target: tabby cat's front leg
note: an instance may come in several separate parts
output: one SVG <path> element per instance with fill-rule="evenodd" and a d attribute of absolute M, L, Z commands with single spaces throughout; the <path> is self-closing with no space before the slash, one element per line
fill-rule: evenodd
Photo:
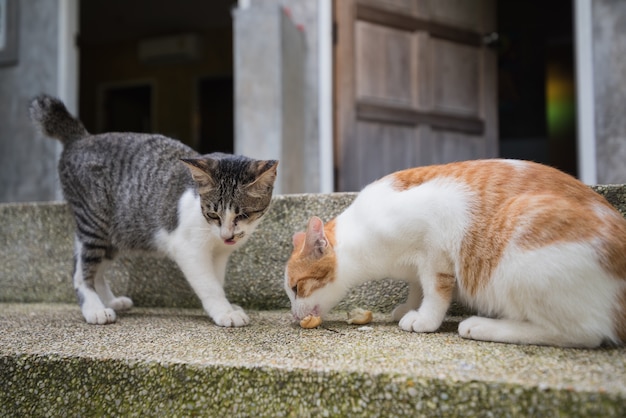
<path fill-rule="evenodd" d="M 183 272 L 187 280 L 197 295 L 200 299 L 204 309 L 207 313 L 217 325 L 227 327 L 238 327 L 247 325 L 249 322 L 249 318 L 242 308 L 231 304 L 227 299 L 223 287 L 225 272 L 229 254 L 217 254 L 213 256 L 207 253 L 199 254 L 199 252 L 195 254 L 186 254 L 185 256 L 177 257 L 176 261 Z"/>

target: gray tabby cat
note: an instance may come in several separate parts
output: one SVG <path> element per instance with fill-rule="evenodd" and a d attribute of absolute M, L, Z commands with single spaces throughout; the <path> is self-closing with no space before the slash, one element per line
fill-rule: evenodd
<path fill-rule="evenodd" d="M 247 240 L 269 208 L 278 161 L 264 161 L 218 153 L 202 156 L 180 142 L 160 135 L 131 133 L 109 133 L 90 136 L 80 121 L 71 116 L 60 100 L 41 94 L 30 103 L 31 118 L 44 134 L 60 140 L 64 146 L 58 167 L 64 195 L 72 209 L 76 224 L 74 286 L 85 321 L 94 324 L 106 324 L 116 321 L 116 312 L 132 308 L 133 302 L 126 296 L 115 297 L 103 276 L 103 267 L 119 253 L 133 250 L 162 252 L 175 261 L 200 299 L 207 314 L 220 326 L 242 326 L 249 323 L 249 318 L 241 308 L 228 302 L 223 289 L 228 256 Z"/>

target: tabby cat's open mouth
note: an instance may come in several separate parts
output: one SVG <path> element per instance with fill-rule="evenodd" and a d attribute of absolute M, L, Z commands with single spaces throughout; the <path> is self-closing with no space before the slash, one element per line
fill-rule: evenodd
<path fill-rule="evenodd" d="M 228 239 L 224 240 L 224 243 L 228 245 L 232 245 L 236 244 L 236 241 L 233 239 Z"/>

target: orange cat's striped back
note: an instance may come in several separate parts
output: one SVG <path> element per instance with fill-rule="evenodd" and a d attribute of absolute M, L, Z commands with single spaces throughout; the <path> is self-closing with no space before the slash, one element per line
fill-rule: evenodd
<path fill-rule="evenodd" d="M 404 190 L 436 178 L 447 178 L 454 179 L 466 185 L 476 198 L 472 210 L 472 225 L 463 243 L 461 256 L 464 260 L 463 278 L 472 293 L 485 281 L 489 279 L 505 247 L 512 240 L 522 248 L 531 249 L 556 243 L 595 240 L 598 248 L 598 257 L 603 266 L 617 278 L 626 279 L 626 221 L 605 199 L 575 178 L 556 169 L 536 163 L 513 160 L 478 160 L 404 170 L 391 175 L 396 190 Z"/>

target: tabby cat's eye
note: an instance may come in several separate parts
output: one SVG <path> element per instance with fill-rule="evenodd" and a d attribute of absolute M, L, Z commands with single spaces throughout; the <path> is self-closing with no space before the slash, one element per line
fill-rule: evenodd
<path fill-rule="evenodd" d="M 217 213 L 211 212 L 206 212 L 206 216 L 211 219 L 215 220 L 219 220 L 220 218 L 220 217 Z"/>

